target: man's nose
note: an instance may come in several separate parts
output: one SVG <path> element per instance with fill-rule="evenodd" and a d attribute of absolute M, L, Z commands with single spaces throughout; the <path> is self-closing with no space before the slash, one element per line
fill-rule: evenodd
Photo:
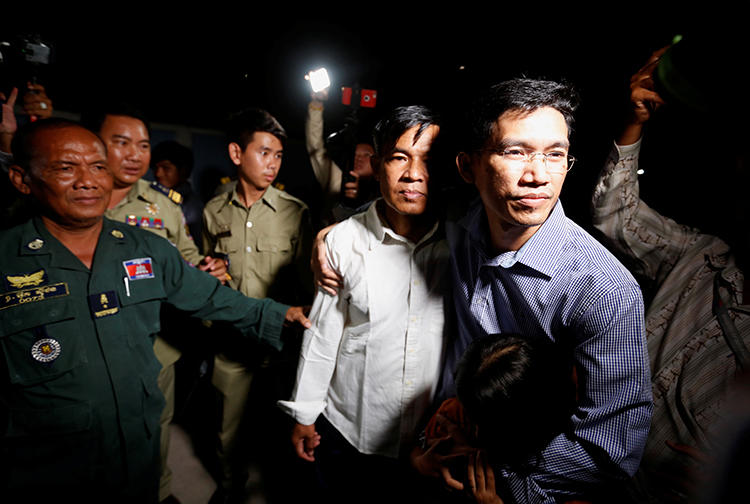
<path fill-rule="evenodd" d="M 531 184 L 542 185 L 548 183 L 550 180 L 550 174 L 547 168 L 546 160 L 545 156 L 537 154 L 531 157 L 524 167 L 524 170 L 521 179 L 522 182 Z"/>
<path fill-rule="evenodd" d="M 422 160 L 418 159 L 412 159 L 407 165 L 405 170 L 403 174 L 404 178 L 416 181 L 420 180 L 421 181 L 426 180 L 428 171 L 426 163 Z"/>

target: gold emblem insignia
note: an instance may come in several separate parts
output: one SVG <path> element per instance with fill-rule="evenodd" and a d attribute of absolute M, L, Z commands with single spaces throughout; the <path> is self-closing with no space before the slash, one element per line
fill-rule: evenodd
<path fill-rule="evenodd" d="M 37 286 L 44 282 L 44 277 L 45 273 L 43 269 L 33 273 L 27 275 L 9 276 L 5 276 L 8 282 L 12 287 L 20 289 L 25 287 L 32 286 Z"/>
<path fill-rule="evenodd" d="M 43 338 L 34 343 L 31 350 L 32 357 L 39 362 L 48 363 L 53 361 L 58 358 L 61 352 L 61 345 L 57 340 L 50 338 Z"/>
<path fill-rule="evenodd" d="M 146 205 L 146 209 L 148 213 L 153 215 L 157 215 L 159 211 L 159 206 L 155 203 L 147 203 Z"/>
<path fill-rule="evenodd" d="M 121 239 L 124 237 L 123 233 L 120 231 L 115 229 L 111 231 L 111 235 L 116 238 Z"/>
<path fill-rule="evenodd" d="M 32 250 L 37 250 L 41 248 L 44 244 L 44 241 L 38 238 L 36 238 L 36 239 L 27 244 L 27 247 Z"/>

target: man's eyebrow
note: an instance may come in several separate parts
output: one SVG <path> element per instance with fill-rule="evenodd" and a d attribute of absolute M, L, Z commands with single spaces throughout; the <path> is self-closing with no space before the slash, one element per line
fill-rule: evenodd
<path fill-rule="evenodd" d="M 394 147 L 389 153 L 389 155 L 392 155 L 398 153 L 403 154 L 407 156 L 409 156 L 409 152 L 403 149 Z"/>
<path fill-rule="evenodd" d="M 113 134 L 112 137 L 114 139 L 122 139 L 130 141 L 132 141 L 132 140 L 129 136 L 120 134 Z"/>
<path fill-rule="evenodd" d="M 523 140 L 519 140 L 511 138 L 507 138 L 502 140 L 497 144 L 496 149 L 500 150 L 509 147 L 516 146 L 520 146 L 529 149 L 533 148 L 530 144 Z M 570 146 L 570 142 L 566 140 L 564 141 L 557 141 L 552 143 L 545 146 L 545 149 L 559 148 L 563 148 L 568 149 Z"/>

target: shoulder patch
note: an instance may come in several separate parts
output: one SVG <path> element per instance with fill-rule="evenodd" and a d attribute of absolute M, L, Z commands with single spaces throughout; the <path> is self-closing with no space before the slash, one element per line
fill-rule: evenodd
<path fill-rule="evenodd" d="M 150 184 L 151 188 L 165 195 L 176 204 L 181 204 L 183 200 L 183 196 L 178 192 L 172 189 L 166 187 L 155 181 Z"/>

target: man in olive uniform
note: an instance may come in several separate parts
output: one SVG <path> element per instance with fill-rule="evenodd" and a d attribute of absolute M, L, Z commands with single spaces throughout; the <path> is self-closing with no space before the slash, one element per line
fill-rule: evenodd
<path fill-rule="evenodd" d="M 310 303 L 312 298 L 312 278 L 309 266 L 311 227 L 308 208 L 302 201 L 272 186 L 281 165 L 286 134 L 279 122 L 263 109 L 247 109 L 236 114 L 230 119 L 227 133 L 229 158 L 237 166 L 238 176 L 235 185 L 230 191 L 215 197 L 206 204 L 203 216 L 203 244 L 205 253 L 227 257 L 229 274 L 228 285 L 251 297 L 269 297 L 287 302 Z M 286 397 L 289 391 L 274 390 L 270 387 L 254 387 L 260 394 L 250 394 L 253 375 L 262 372 L 271 377 L 268 381 L 278 389 L 287 381 L 291 389 L 293 371 L 284 366 L 284 361 L 258 368 L 259 360 L 250 361 L 230 349 L 216 355 L 212 380 L 222 399 L 222 416 L 218 439 L 218 455 L 221 471 L 218 494 L 214 500 L 241 500 L 247 478 L 246 461 L 241 460 L 244 451 L 239 448 L 242 421 L 248 401 L 254 418 L 271 419 L 276 413 L 275 400 Z M 267 464 L 273 456 L 265 453 L 261 458 Z M 288 363 L 293 366 L 297 359 L 290 356 Z M 272 397 L 276 392 L 284 397 Z"/>
<path fill-rule="evenodd" d="M 39 215 L 0 234 L 0 426 L 0 494 L 5 502 L 35 502 L 70 499 L 79 502 L 157 502 L 159 478 L 159 417 L 165 403 L 156 385 L 160 365 L 154 354 L 153 342 L 160 329 L 159 312 L 164 301 L 198 317 L 229 322 L 242 334 L 280 348 L 284 321 L 310 326 L 301 309 L 266 300 L 249 299 L 187 264 L 167 241 L 128 225 L 103 218 L 113 186 L 103 143 L 91 132 L 71 122 L 53 119 L 35 122 L 22 129 L 14 140 L 15 164 L 10 171 L 11 183 L 22 193 L 34 198 Z"/>
<path fill-rule="evenodd" d="M 108 163 L 114 179 L 114 185 L 109 206 L 105 214 L 108 218 L 146 229 L 167 239 L 176 246 L 181 256 L 190 264 L 210 273 L 224 282 L 226 270 L 224 261 L 202 256 L 188 231 L 180 204 L 182 195 L 155 182 L 150 182 L 142 178 L 149 168 L 151 151 L 149 129 L 145 117 L 137 110 L 125 104 L 116 104 L 83 115 L 84 124 L 93 131 L 97 132 L 107 147 Z M 156 338 L 154 349 L 162 367 L 159 378 L 159 386 L 166 399 L 166 405 L 162 415 L 162 477 L 160 495 L 162 501 L 170 495 L 171 472 L 166 462 L 169 443 L 169 426 L 174 415 L 175 397 L 175 365 L 181 354 L 179 350 L 167 341 L 167 337 L 161 335 Z M 186 324 L 177 314 L 167 313 L 164 326 L 166 331 L 177 332 Z"/>

